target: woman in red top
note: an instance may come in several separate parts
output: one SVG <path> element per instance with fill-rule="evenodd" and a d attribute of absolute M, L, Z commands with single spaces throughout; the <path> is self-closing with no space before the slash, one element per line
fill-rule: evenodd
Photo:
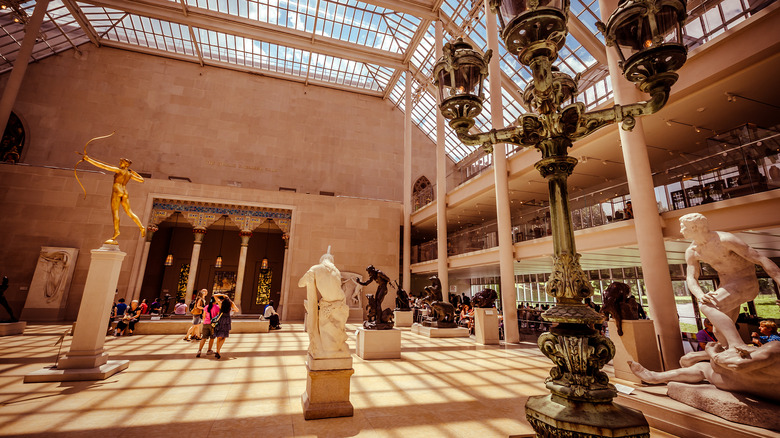
<path fill-rule="evenodd" d="M 220 307 L 216 302 L 213 296 L 209 299 L 209 304 L 203 308 L 201 330 L 201 338 L 199 344 L 199 348 L 196 357 L 200 357 L 202 349 L 207 339 L 209 339 L 209 344 L 207 354 L 212 354 L 213 352 L 212 348 L 214 343 L 215 336 L 213 327 L 211 326 L 212 318 L 214 318 L 220 313 Z"/>

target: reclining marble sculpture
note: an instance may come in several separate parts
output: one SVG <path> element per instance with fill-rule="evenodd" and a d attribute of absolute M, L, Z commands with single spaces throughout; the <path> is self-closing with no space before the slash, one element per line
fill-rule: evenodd
<path fill-rule="evenodd" d="M 646 383 L 684 382 L 696 383 L 706 379 L 718 389 L 749 394 L 780 402 L 780 395 L 775 386 L 780 379 L 780 342 L 770 342 L 760 347 L 745 344 L 734 325 L 741 305 L 756 298 L 759 292 L 755 264 L 760 265 L 776 283 L 780 284 L 780 268 L 731 233 L 710 231 L 706 217 L 697 212 L 680 217 L 681 232 L 686 239 L 691 239 L 692 243 L 686 251 L 687 275 L 687 284 L 690 291 L 698 300 L 701 311 L 713 324 L 718 342 L 709 342 L 704 351 L 689 353 L 679 360 L 683 368 L 662 372 L 654 372 L 647 370 L 639 364 L 629 361 L 630 369 Z M 706 262 L 718 272 L 720 281 L 718 290 L 704 293 L 698 282 L 700 267 L 699 262 Z"/>

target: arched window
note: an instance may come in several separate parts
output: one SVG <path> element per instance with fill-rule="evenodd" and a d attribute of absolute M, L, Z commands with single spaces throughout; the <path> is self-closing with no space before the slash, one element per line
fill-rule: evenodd
<path fill-rule="evenodd" d="M 433 191 L 433 187 L 429 180 L 425 176 L 421 176 L 415 183 L 413 189 L 413 209 L 415 211 L 433 201 L 434 197 Z"/>

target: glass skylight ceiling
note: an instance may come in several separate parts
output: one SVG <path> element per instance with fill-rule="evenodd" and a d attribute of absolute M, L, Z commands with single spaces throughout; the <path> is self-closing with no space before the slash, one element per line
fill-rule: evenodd
<path fill-rule="evenodd" d="M 93 40 L 107 46 L 158 54 L 186 61 L 284 77 L 302 82 L 348 90 L 388 99 L 404 111 L 405 65 L 409 64 L 413 93 L 412 119 L 431 139 L 435 141 L 437 108 L 431 75 L 434 62 L 434 12 L 428 12 L 426 0 L 413 3 L 399 2 L 397 10 L 391 10 L 395 0 L 372 1 L 335 0 L 148 0 L 141 2 L 115 0 L 51 0 L 41 33 L 45 38 L 37 42 L 32 61 Z M 563 71 L 572 75 L 582 73 L 579 99 L 591 107 L 605 103 L 611 95 L 606 69 L 570 34 L 556 64 Z M 487 45 L 482 2 L 473 0 L 443 0 L 440 9 L 446 40 L 461 36 L 483 51 Z M 497 55 L 500 59 L 504 125 L 510 125 L 525 111 L 517 99 L 532 77 L 530 71 L 509 54 L 502 44 Z M 0 15 L 0 73 L 11 70 L 24 34 L 24 25 L 14 23 L 10 11 L 2 11 Z M 603 37 L 594 26 L 599 16 L 598 0 L 571 0 L 571 15 L 577 17 L 603 44 Z M 475 151 L 463 146 L 447 126 L 446 150 L 456 163 Z M 488 129 L 490 117 L 488 94 L 483 112 L 477 121 L 476 129 Z M 35 1 L 22 3 L 28 15 L 32 15 Z"/>

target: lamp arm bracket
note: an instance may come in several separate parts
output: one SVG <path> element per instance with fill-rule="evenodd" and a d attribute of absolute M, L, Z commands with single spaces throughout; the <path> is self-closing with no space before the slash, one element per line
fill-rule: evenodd
<path fill-rule="evenodd" d="M 526 147 L 530 146 L 534 144 L 524 139 L 524 135 L 523 128 L 518 126 L 513 126 L 499 129 L 493 129 L 487 132 L 471 133 L 464 130 L 457 130 L 458 139 L 465 145 L 470 146 L 484 146 L 500 143 L 508 143 Z"/>

